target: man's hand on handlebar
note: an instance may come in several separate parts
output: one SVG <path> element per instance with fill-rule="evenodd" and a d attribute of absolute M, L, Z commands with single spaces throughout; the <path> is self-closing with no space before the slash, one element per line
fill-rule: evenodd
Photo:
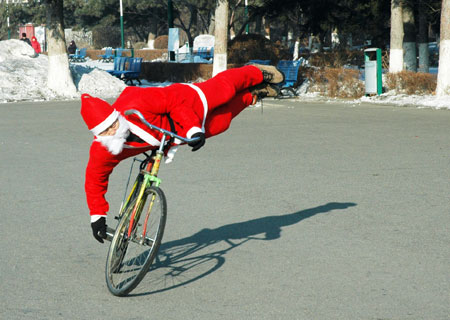
<path fill-rule="evenodd" d="M 192 151 L 196 151 L 202 147 L 205 143 L 205 134 L 201 132 L 199 132 L 194 134 L 193 134 L 191 138 L 196 138 L 198 137 L 199 139 L 193 142 L 191 142 L 188 144 L 191 148 L 192 146 Z"/>
<path fill-rule="evenodd" d="M 102 240 L 105 239 L 106 239 L 106 219 L 103 217 L 101 217 L 101 218 L 91 224 L 92 229 L 94 238 L 101 243 L 105 242 Z"/>

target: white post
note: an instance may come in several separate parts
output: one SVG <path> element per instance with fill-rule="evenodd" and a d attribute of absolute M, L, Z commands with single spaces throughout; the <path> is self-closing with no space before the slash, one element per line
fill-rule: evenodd
<path fill-rule="evenodd" d="M 122 0 L 120 0 L 120 18 L 121 34 L 121 44 L 122 50 L 124 47 L 124 35 L 123 18 L 123 11 Z"/>
<path fill-rule="evenodd" d="M 9 10 L 9 0 L 6 0 L 7 16 L 7 25 L 8 35 L 8 39 L 11 39 L 10 23 Z"/>
<path fill-rule="evenodd" d="M 215 36 L 213 68 L 213 76 L 227 69 L 227 57 L 228 23 L 228 0 L 217 0 L 217 6 L 215 12 Z"/>

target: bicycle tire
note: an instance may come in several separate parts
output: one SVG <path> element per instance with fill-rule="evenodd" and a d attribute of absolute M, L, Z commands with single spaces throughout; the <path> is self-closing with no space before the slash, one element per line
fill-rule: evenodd
<path fill-rule="evenodd" d="M 137 200 L 136 198 L 127 206 L 117 227 L 108 252 L 105 269 L 105 276 L 107 285 L 109 290 L 113 295 L 120 296 L 125 296 L 135 288 L 139 284 L 146 274 L 150 266 L 157 254 L 163 236 L 167 214 L 167 204 L 165 196 L 162 190 L 159 187 L 151 186 L 146 188 L 135 215 L 135 221 L 131 237 L 128 237 L 128 230 L 131 216 Z M 152 203 L 149 219 L 145 224 L 148 209 Z M 145 238 L 141 237 L 144 226 L 146 226 L 147 230 Z"/>

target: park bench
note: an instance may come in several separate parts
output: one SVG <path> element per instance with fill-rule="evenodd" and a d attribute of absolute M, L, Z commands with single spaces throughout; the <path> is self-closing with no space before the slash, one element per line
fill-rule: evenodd
<path fill-rule="evenodd" d="M 114 65 L 113 70 L 108 70 L 106 71 L 112 75 L 116 76 L 126 69 L 127 57 L 115 57 L 114 60 Z"/>
<path fill-rule="evenodd" d="M 74 61 L 74 57 L 79 54 L 79 49 L 76 49 L 74 54 L 69 54 L 69 61 Z"/>
<path fill-rule="evenodd" d="M 303 62 L 303 59 L 294 61 L 288 60 L 280 60 L 277 65 L 277 68 L 282 71 L 285 76 L 285 80 L 279 84 L 280 90 L 280 94 L 277 98 L 284 98 L 293 97 L 298 95 L 295 90 L 297 86 L 298 82 L 298 73 L 299 69 Z"/>
<path fill-rule="evenodd" d="M 113 61 L 114 57 L 114 54 L 112 52 L 112 48 L 106 48 L 105 50 L 105 54 L 97 56 L 101 58 L 100 60 L 103 61 L 109 62 Z"/>
<path fill-rule="evenodd" d="M 143 85 L 142 84 L 139 78 L 140 76 L 143 58 L 128 58 L 128 68 L 124 71 L 121 72 L 121 74 L 120 78 L 126 82 L 124 83 L 130 83 L 130 85 L 134 85 L 133 80 L 134 80 L 138 81 L 139 85 Z"/>
<path fill-rule="evenodd" d="M 82 48 L 81 50 L 77 49 L 76 50 L 75 54 L 69 55 L 69 60 L 73 62 L 77 62 L 86 61 L 86 56 L 87 48 Z"/>
<path fill-rule="evenodd" d="M 124 81 L 125 83 L 129 83 L 134 86 L 133 80 L 137 80 L 140 86 L 142 84 L 139 78 L 140 76 L 142 64 L 142 58 L 118 57 L 114 57 L 114 70 L 108 70 L 108 74 L 109 73 Z"/>
<path fill-rule="evenodd" d="M 120 48 L 116 48 L 114 52 L 114 56 L 117 57 L 122 57 L 123 51 L 125 49 Z"/>
<path fill-rule="evenodd" d="M 208 60 L 213 58 L 214 54 L 214 49 L 212 46 L 209 50 L 208 47 L 198 47 L 196 55 L 198 56 L 202 59 Z"/>

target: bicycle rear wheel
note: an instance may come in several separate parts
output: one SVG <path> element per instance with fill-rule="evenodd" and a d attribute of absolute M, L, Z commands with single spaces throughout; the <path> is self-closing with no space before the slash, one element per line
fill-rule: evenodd
<path fill-rule="evenodd" d="M 128 236 L 130 221 L 137 199 L 133 199 L 127 207 L 118 225 L 111 243 L 108 254 L 106 264 L 106 281 L 108 288 L 112 294 L 119 296 L 124 296 L 134 289 L 144 277 L 157 253 L 162 239 L 166 220 L 167 210 L 167 204 L 163 191 L 157 187 L 152 186 L 146 188 L 144 195 L 137 207 L 133 225 L 134 225 L 130 236 Z"/>

